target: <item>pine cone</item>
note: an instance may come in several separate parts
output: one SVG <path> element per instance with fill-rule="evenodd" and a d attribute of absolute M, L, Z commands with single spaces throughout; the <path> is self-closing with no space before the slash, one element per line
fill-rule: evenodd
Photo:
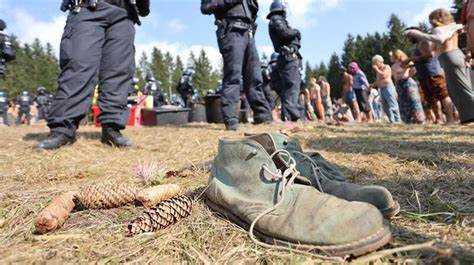
<path fill-rule="evenodd" d="M 149 232 L 156 232 L 176 223 L 182 219 L 188 217 L 191 213 L 193 203 L 192 199 L 186 196 L 179 195 L 162 202 L 155 208 L 147 210 L 140 216 L 132 221 L 128 226 L 128 236 L 131 236 Z"/>
<path fill-rule="evenodd" d="M 85 187 L 80 191 L 78 195 L 75 199 L 76 207 L 79 209 L 108 209 L 120 207 L 134 202 L 136 198 L 137 194 L 137 188 L 131 185 L 125 184 L 98 184 Z"/>

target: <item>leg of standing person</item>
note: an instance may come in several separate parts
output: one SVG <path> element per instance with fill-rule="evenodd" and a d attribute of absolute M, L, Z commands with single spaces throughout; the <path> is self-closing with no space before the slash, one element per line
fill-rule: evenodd
<path fill-rule="evenodd" d="M 224 66 L 223 73 L 223 78 L 221 96 L 222 111 L 226 128 L 232 130 L 238 130 L 239 116 L 236 110 L 240 97 L 241 91 L 241 82 L 244 57 L 247 44 L 245 37 L 246 31 L 233 31 L 227 32 L 227 28 L 226 29 L 218 30 L 217 35 L 219 47 L 221 53 L 223 57 Z"/>
<path fill-rule="evenodd" d="M 267 122 L 273 121 L 271 104 L 268 100 L 263 89 L 263 80 L 261 72 L 261 64 L 253 35 L 248 33 L 247 32 L 245 37 L 247 42 L 244 60 L 243 63 L 243 87 L 250 106 L 254 114 L 254 124 L 261 124 Z"/>
<path fill-rule="evenodd" d="M 380 89 L 380 90 L 382 102 L 382 107 L 384 112 L 387 116 L 390 122 L 392 123 L 394 122 L 394 118 L 390 109 L 390 100 L 391 102 L 390 96 L 390 92 L 389 92 L 387 87 L 384 87 Z"/>
<path fill-rule="evenodd" d="M 22 118 L 24 113 L 24 111 L 20 109 L 18 112 L 18 115 L 16 125 L 20 125 L 24 122 L 22 122 Z"/>
<path fill-rule="evenodd" d="M 287 115 L 285 118 L 286 121 L 290 121 L 294 122 L 298 121 L 301 117 L 299 106 L 299 99 L 301 80 L 301 76 L 299 70 L 299 62 L 297 58 L 293 58 L 289 59 L 285 58 L 287 56 L 280 55 L 278 59 L 278 69 L 280 76 L 281 80 L 282 98 L 282 108 L 284 108 Z"/>
<path fill-rule="evenodd" d="M 395 123 L 401 122 L 401 118 L 399 106 L 397 98 L 397 93 L 395 88 L 393 85 L 389 85 L 388 88 L 390 95 L 389 101 L 390 111 L 392 114 Z"/>
<path fill-rule="evenodd" d="M 127 19 L 128 15 L 126 10 L 121 8 L 116 8 L 109 17 L 112 22 L 105 32 L 105 42 L 102 49 L 102 58 L 100 66 L 99 75 L 100 84 L 99 89 L 98 105 L 101 111 L 98 117 L 98 121 L 102 123 L 104 128 L 111 127 L 116 130 L 120 130 L 125 129 L 129 117 L 130 111 L 127 105 L 128 90 L 132 85 L 135 68 L 135 53 L 134 46 L 135 30 L 133 20 Z"/>
<path fill-rule="evenodd" d="M 469 68 L 465 64 L 464 55 L 461 50 L 457 49 L 449 52 L 444 53 L 439 56 L 440 61 L 446 74 L 447 86 L 451 98 L 459 113 L 462 124 L 465 124 L 474 122 L 474 92 L 470 77 Z"/>
<path fill-rule="evenodd" d="M 93 92 L 98 80 L 98 72 L 102 54 L 102 48 L 104 41 L 105 32 L 100 16 L 104 9 L 99 7 L 96 11 L 92 12 L 87 9 L 80 10 L 82 11 L 76 14 L 71 12 L 68 18 L 61 43 L 60 54 L 60 64 L 62 71 L 59 77 L 59 86 L 51 106 L 50 114 L 48 118 L 48 125 L 53 133 L 60 133 L 66 135 L 69 139 L 74 139 L 81 119 L 87 114 L 92 101 Z"/>
<path fill-rule="evenodd" d="M 26 125 L 29 125 L 27 126 L 31 125 L 31 121 L 32 117 L 31 112 L 30 110 L 26 110 L 25 113 L 26 121 Z"/>

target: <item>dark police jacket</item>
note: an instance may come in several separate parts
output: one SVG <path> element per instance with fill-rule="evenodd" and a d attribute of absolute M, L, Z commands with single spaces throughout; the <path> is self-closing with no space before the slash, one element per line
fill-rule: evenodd
<path fill-rule="evenodd" d="M 269 31 L 270 37 L 274 46 L 275 51 L 279 53 L 286 53 L 281 49 L 285 46 L 294 49 L 295 53 L 301 46 L 300 42 L 301 38 L 301 35 L 299 31 L 290 27 L 285 17 L 276 13 L 275 15 L 271 16 L 269 26 Z"/>
<path fill-rule="evenodd" d="M 2 113 L 7 111 L 9 106 L 8 98 L 3 96 L 0 96 L 0 112 Z"/>
<path fill-rule="evenodd" d="M 215 15 L 216 20 L 229 19 L 242 19 L 249 23 L 255 23 L 259 7 L 257 0 L 201 0 L 201 12 L 206 15 Z"/>
<path fill-rule="evenodd" d="M 16 56 L 16 54 L 13 48 L 11 43 L 10 38 L 4 31 L 0 31 L 0 59 L 2 59 L 6 61 L 7 62 L 14 60 Z"/>
<path fill-rule="evenodd" d="M 34 100 L 38 105 L 40 107 L 45 107 L 49 105 L 50 104 L 50 100 L 49 96 L 45 95 L 38 95 Z"/>
<path fill-rule="evenodd" d="M 140 26 L 141 24 L 139 17 L 145 17 L 149 15 L 150 11 L 150 0 L 136 0 L 134 5 L 132 0 L 97 0 L 99 1 L 103 1 L 110 4 L 123 8 L 127 10 L 131 19 Z M 76 6 L 77 2 L 73 0 L 63 0 L 61 6 L 61 11 L 73 10 Z M 83 2 L 88 2 L 87 0 Z"/>
<path fill-rule="evenodd" d="M 17 100 L 17 103 L 20 107 L 20 109 L 27 110 L 29 110 L 30 106 L 33 104 L 32 100 L 30 96 L 19 96 Z"/>

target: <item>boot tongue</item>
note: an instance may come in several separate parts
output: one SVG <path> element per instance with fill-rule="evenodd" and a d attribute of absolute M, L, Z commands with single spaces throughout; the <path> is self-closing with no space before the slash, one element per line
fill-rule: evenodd
<path fill-rule="evenodd" d="M 278 136 L 280 135 L 276 135 L 277 140 L 270 134 L 261 134 L 257 135 L 253 135 L 248 138 L 259 143 L 266 151 L 270 156 L 278 150 L 275 139 L 276 140 L 278 141 Z M 273 157 L 273 161 L 279 170 L 283 171 L 287 169 L 288 167 L 287 162 L 286 164 L 285 159 L 282 158 L 280 154 L 278 154 Z M 300 184 L 307 185 L 311 185 L 311 183 L 307 178 L 300 176 L 298 176 L 295 180 L 295 182 Z"/>
<path fill-rule="evenodd" d="M 277 148 L 275 142 L 273 138 L 270 134 L 261 134 L 257 135 L 253 135 L 248 138 L 258 143 L 264 148 L 266 152 L 270 155 L 274 154 L 277 150 Z M 286 164 L 284 159 L 278 154 L 273 157 L 273 161 L 277 167 L 277 168 L 281 170 L 285 170 L 288 166 Z"/>

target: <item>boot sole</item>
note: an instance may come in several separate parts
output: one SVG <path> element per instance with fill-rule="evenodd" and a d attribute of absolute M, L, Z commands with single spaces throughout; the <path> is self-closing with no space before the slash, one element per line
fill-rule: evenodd
<path fill-rule="evenodd" d="M 309 252 L 321 253 L 329 256 L 346 257 L 351 255 L 357 257 L 374 251 L 380 248 L 390 242 L 392 238 L 391 232 L 388 226 L 384 224 L 382 228 L 374 234 L 368 237 L 352 243 L 336 245 L 323 245 L 319 246 L 315 245 L 308 245 L 286 241 L 270 236 L 255 230 L 254 234 L 264 242 L 270 244 L 279 246 L 288 247 L 290 252 L 293 249 L 301 250 Z M 236 224 L 247 231 L 249 230 L 250 225 L 235 215 L 220 206 L 217 205 L 205 197 L 205 202 L 209 207 L 210 209 L 226 219 Z"/>
<path fill-rule="evenodd" d="M 382 215 L 383 213 L 384 218 L 389 219 L 393 218 L 394 216 L 398 215 L 401 209 L 400 205 L 397 200 L 393 203 L 396 204 L 392 207 L 384 210 L 381 210 Z"/>

